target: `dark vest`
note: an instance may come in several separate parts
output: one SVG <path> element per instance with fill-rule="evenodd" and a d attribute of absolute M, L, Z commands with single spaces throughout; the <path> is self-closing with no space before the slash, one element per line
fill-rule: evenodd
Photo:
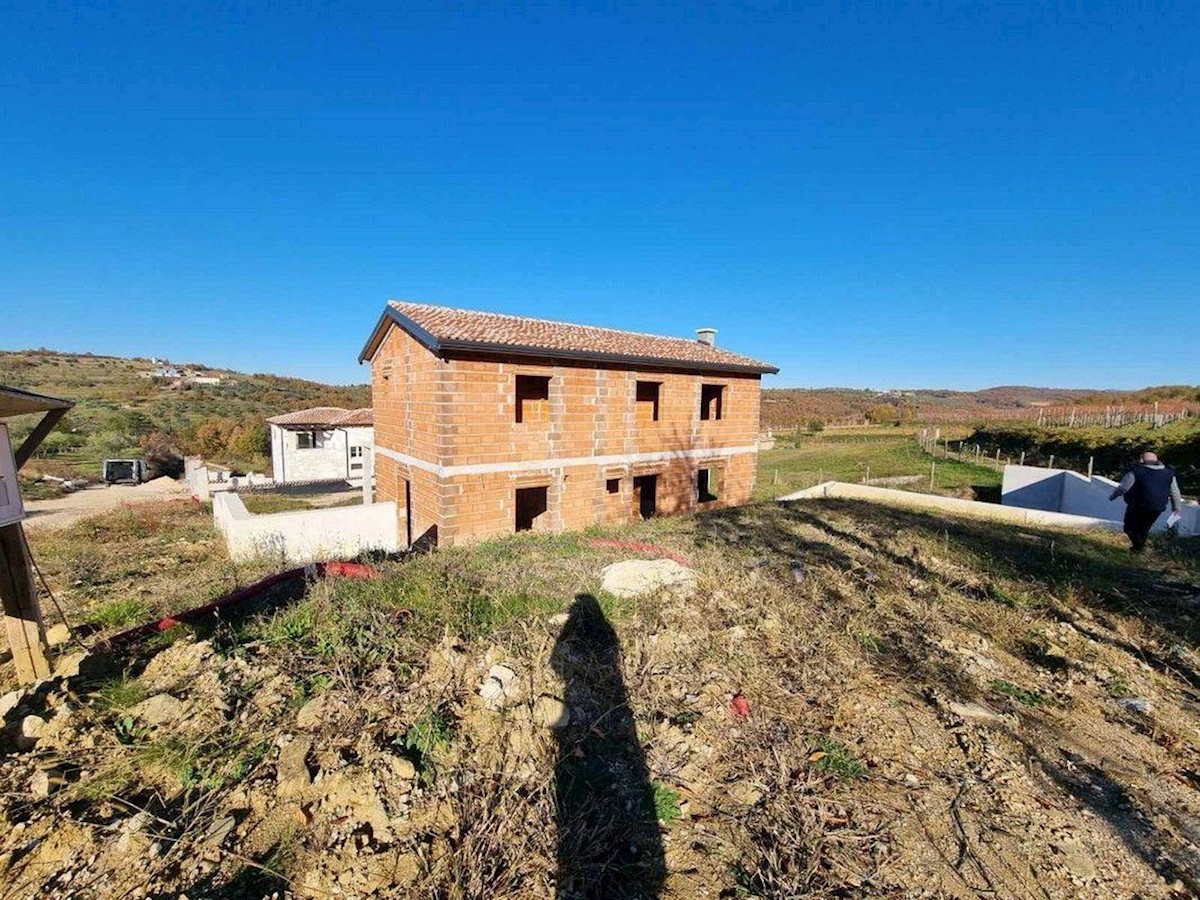
<path fill-rule="evenodd" d="M 1171 497 L 1171 485 L 1176 473 L 1169 465 L 1159 469 L 1150 468 L 1144 465 L 1138 465 L 1133 468 L 1135 483 L 1126 495 L 1126 504 L 1148 511 L 1162 512 L 1166 507 Z"/>

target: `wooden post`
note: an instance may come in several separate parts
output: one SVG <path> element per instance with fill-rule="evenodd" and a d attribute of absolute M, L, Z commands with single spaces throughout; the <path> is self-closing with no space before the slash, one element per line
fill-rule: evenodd
<path fill-rule="evenodd" d="M 6 630 L 18 681 L 24 685 L 49 677 L 51 672 L 47 657 L 44 627 L 39 607 L 32 565 L 21 524 L 17 522 L 0 528 L 0 599 L 3 603 Z"/>
<path fill-rule="evenodd" d="M 1000 449 L 998 446 L 996 452 L 995 456 L 995 460 L 997 465 L 999 464 L 1000 454 Z"/>
<path fill-rule="evenodd" d="M 1049 460 L 1047 468 L 1054 468 L 1054 460 L 1055 458 L 1053 454 L 1049 456 Z"/>
<path fill-rule="evenodd" d="M 931 462 L 930 489 L 933 491 L 935 484 L 936 460 Z"/>
<path fill-rule="evenodd" d="M 1026 454 L 1024 450 L 1021 450 L 1020 456 L 1019 465 L 1024 466 L 1025 462 L 1025 456 Z"/>

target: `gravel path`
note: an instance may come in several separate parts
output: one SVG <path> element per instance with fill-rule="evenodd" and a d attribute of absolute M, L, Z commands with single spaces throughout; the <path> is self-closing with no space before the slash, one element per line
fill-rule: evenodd
<path fill-rule="evenodd" d="M 50 500 L 30 500 L 25 503 L 27 515 L 24 524 L 27 530 L 62 528 L 88 517 L 104 513 L 122 506 L 171 499 L 182 499 L 188 496 L 185 484 L 165 476 L 139 485 L 94 486 Z"/>

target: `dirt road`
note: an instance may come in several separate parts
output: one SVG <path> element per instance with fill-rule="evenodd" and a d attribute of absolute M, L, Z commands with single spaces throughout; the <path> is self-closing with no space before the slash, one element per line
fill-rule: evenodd
<path fill-rule="evenodd" d="M 25 527 L 29 530 L 62 528 L 85 518 L 103 513 L 122 506 L 171 499 L 182 499 L 188 496 L 185 484 L 163 476 L 140 485 L 93 486 L 55 499 L 27 501 Z"/>

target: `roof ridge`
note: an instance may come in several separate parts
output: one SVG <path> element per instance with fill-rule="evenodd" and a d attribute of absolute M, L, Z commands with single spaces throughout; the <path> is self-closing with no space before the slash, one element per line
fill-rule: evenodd
<path fill-rule="evenodd" d="M 638 337 L 653 338 L 657 340 L 672 340 L 687 344 L 703 343 L 697 339 L 630 330 L 607 326 L 591 325 L 573 322 L 466 308 L 398 299 L 389 299 L 388 305 L 396 304 L 479 315 L 492 316 L 519 321 L 611 332 Z"/>

